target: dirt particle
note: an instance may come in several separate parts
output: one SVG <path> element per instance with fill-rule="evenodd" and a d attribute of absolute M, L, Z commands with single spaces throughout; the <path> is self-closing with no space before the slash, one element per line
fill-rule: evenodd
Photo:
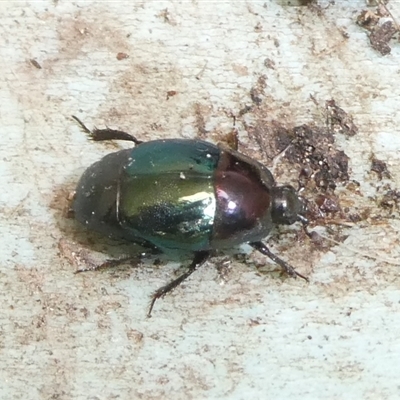
<path fill-rule="evenodd" d="M 381 179 L 386 178 L 390 179 L 391 175 L 389 171 L 385 162 L 376 158 L 375 156 L 371 156 L 370 161 L 371 159 L 371 171 L 375 172 L 378 176 L 379 180 L 383 180 Z"/>
<path fill-rule="evenodd" d="M 275 62 L 269 58 L 266 58 L 264 61 L 264 65 L 266 68 L 273 69 L 274 71 L 275 67 Z"/>
<path fill-rule="evenodd" d="M 380 17 L 376 12 L 369 10 L 363 10 L 358 16 L 356 21 L 358 25 L 359 25 L 368 30 L 373 30 L 376 25 L 378 24 Z"/>
<path fill-rule="evenodd" d="M 389 43 L 395 34 L 399 32 L 399 26 L 390 11 L 387 7 L 384 1 L 377 2 L 375 10 L 363 10 L 358 16 L 356 20 L 357 24 L 370 32 L 369 36 L 371 47 L 383 55 L 388 55 L 391 51 Z"/>
<path fill-rule="evenodd" d="M 128 54 L 123 52 L 118 52 L 120 53 L 117 53 L 116 57 L 118 61 L 119 61 L 129 58 L 129 55 Z"/>
<path fill-rule="evenodd" d="M 29 60 L 32 65 L 36 68 L 38 69 L 42 69 L 42 67 L 37 60 L 33 59 L 31 59 Z"/>
<path fill-rule="evenodd" d="M 285 150 L 291 144 L 294 139 L 293 133 L 276 120 L 268 121 L 264 121 L 261 117 L 254 126 L 246 126 L 248 134 L 251 139 L 255 140 L 269 162 L 272 162 L 275 157 Z"/>
<path fill-rule="evenodd" d="M 194 107 L 194 111 L 196 119 L 196 123 L 195 124 L 197 129 L 198 135 L 200 138 L 204 138 L 208 131 L 206 128 L 206 124 L 204 116 L 206 110 L 201 105 L 197 103 Z"/>
<path fill-rule="evenodd" d="M 168 92 L 167 90 L 166 100 L 170 100 L 169 99 L 177 94 L 177 91 L 173 90 L 169 90 Z"/>
<path fill-rule="evenodd" d="M 324 212 L 325 214 L 338 212 L 340 210 L 338 198 L 334 195 L 319 194 L 316 198 L 315 201 L 318 206 L 320 211 Z"/>
<path fill-rule="evenodd" d="M 358 133 L 358 127 L 354 124 L 352 116 L 348 114 L 341 108 L 337 106 L 335 100 L 331 99 L 331 100 L 326 101 L 325 105 L 327 114 L 327 123 L 330 129 L 336 133 L 341 133 L 348 136 L 353 136 Z"/>
<path fill-rule="evenodd" d="M 169 11 L 168 8 L 164 8 L 157 16 L 157 17 L 161 18 L 164 22 L 172 26 L 176 26 L 177 24 L 175 20 Z"/>
<path fill-rule="evenodd" d="M 133 341 L 134 342 L 138 343 L 142 342 L 144 336 L 142 332 L 139 331 L 134 329 L 131 329 L 127 331 L 127 335 L 128 339 Z"/>
<path fill-rule="evenodd" d="M 333 191 L 340 181 L 341 184 L 349 180 L 348 167 L 348 157 L 342 150 L 337 150 L 334 146 L 334 138 L 333 133 L 323 128 L 306 125 L 293 128 L 294 139 L 285 154 L 286 158 L 290 161 L 302 165 L 303 169 L 307 169 L 311 172 L 310 177 L 315 182 L 315 186 L 320 189 Z"/>
<path fill-rule="evenodd" d="M 379 203 L 379 206 L 391 212 L 395 210 L 399 210 L 400 200 L 400 191 L 391 189 L 388 189 L 384 194 L 381 199 Z"/>
<path fill-rule="evenodd" d="M 369 38 L 372 47 L 383 55 L 390 54 L 391 48 L 388 43 L 392 38 L 397 31 L 397 30 L 392 21 L 387 21 L 381 25 L 376 27 L 371 33 Z"/>

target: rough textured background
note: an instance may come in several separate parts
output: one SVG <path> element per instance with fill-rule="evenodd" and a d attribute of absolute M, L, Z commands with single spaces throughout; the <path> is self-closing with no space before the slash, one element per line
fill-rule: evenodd
<path fill-rule="evenodd" d="M 0 270 L 0 398 L 18 399 L 249 398 L 355 399 L 398 398 L 400 367 L 399 313 L 400 309 L 400 281 L 398 272 L 400 226 L 395 202 L 390 212 L 379 207 L 379 199 L 386 190 L 399 188 L 400 114 L 400 44 L 393 42 L 391 54 L 384 57 L 371 48 L 366 31 L 354 23 L 365 1 L 320 2 L 322 7 L 284 7 L 283 2 L 230 1 L 197 1 L 100 2 L 82 1 L 1 2 L 2 72 L 0 80 L 1 121 Z M 255 266 L 268 262 L 258 255 L 233 260 L 223 280 L 210 262 L 172 294 L 156 304 L 152 319 L 145 318 L 150 293 L 173 277 L 178 262 L 154 268 L 151 261 L 139 269 L 130 268 L 74 275 L 75 248 L 85 248 L 89 257 L 109 245 L 85 233 L 62 216 L 63 202 L 84 168 L 104 154 L 124 145 L 91 144 L 69 116 L 75 113 L 90 126 L 110 126 L 126 130 L 144 139 L 167 137 L 201 137 L 216 141 L 233 129 L 233 118 L 247 105 L 255 105 L 251 95 L 261 77 L 267 82 L 262 88 L 262 116 L 251 112 L 236 121 L 243 150 L 263 160 L 263 152 L 243 127 L 254 119 L 274 120 L 291 127 L 307 122 L 325 123 L 319 108 L 310 99 L 310 93 L 322 104 L 332 98 L 353 117 L 360 133 L 352 137 L 337 136 L 337 144 L 350 158 L 351 178 L 361 183 L 358 192 L 343 191 L 343 201 L 364 217 L 341 231 L 345 239 L 324 251 L 303 239 L 299 244 L 289 228 L 285 246 L 273 240 L 273 249 L 309 277 L 310 283 L 257 272 Z M 381 180 L 370 169 L 372 155 L 386 162 L 392 177 Z M 390 2 L 389 7 L 400 20 L 399 2 Z M 117 60 L 117 53 L 126 53 L 130 58 Z"/>

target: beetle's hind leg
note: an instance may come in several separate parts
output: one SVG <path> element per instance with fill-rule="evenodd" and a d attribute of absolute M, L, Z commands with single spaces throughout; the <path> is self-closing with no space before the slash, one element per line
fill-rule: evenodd
<path fill-rule="evenodd" d="M 293 278 L 299 277 L 307 281 L 308 281 L 308 278 L 303 275 L 299 273 L 290 265 L 271 252 L 264 243 L 260 242 L 251 242 L 253 243 L 249 243 L 253 248 L 257 250 L 264 255 L 268 256 L 271 260 L 277 264 L 290 276 L 295 277 Z"/>
<path fill-rule="evenodd" d="M 116 267 L 126 263 L 134 263 L 132 262 L 140 263 L 142 259 L 142 255 L 138 255 L 134 256 L 131 256 L 114 259 L 108 259 L 104 262 L 100 264 L 98 264 L 90 263 L 89 265 L 79 269 L 75 271 L 75 274 L 82 273 L 82 272 L 95 271 Z"/>
<path fill-rule="evenodd" d="M 188 278 L 192 273 L 206 262 L 210 255 L 210 251 L 199 251 L 195 253 L 194 258 L 192 262 L 185 273 L 180 276 L 176 279 L 166 285 L 161 287 L 154 293 L 152 297 L 147 315 L 149 317 L 151 317 L 151 313 L 155 303 L 157 299 L 161 298 L 181 284 L 184 280 Z"/>
<path fill-rule="evenodd" d="M 92 140 L 97 141 L 118 140 L 122 140 L 134 142 L 137 145 L 144 142 L 137 139 L 133 136 L 123 131 L 115 130 L 107 128 L 103 129 L 97 129 L 96 126 L 93 130 L 89 130 L 86 126 L 80 119 L 75 116 L 71 116 L 80 126 L 83 131 L 89 135 Z"/>
<path fill-rule="evenodd" d="M 91 262 L 86 266 L 79 269 L 74 274 L 91 271 L 96 271 L 105 269 L 117 267 L 123 264 L 128 264 L 126 263 L 134 264 L 132 263 L 138 264 L 148 255 L 156 256 L 162 254 L 162 251 L 153 245 L 149 242 L 143 240 L 139 240 L 131 241 L 145 248 L 145 250 L 137 254 L 119 258 L 112 259 L 108 259 L 100 264 L 96 264 Z"/>

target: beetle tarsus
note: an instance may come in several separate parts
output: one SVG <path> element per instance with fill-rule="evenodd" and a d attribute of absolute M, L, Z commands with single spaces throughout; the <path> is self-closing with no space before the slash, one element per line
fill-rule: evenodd
<path fill-rule="evenodd" d="M 79 118 L 73 115 L 71 117 L 79 124 L 82 130 L 86 133 L 90 135 L 91 133 L 91 132 Z"/>
<path fill-rule="evenodd" d="M 271 252 L 264 243 L 260 242 L 251 242 L 250 245 L 264 255 L 268 256 L 271 260 L 277 264 L 290 276 L 295 277 L 293 278 L 299 277 L 307 281 L 308 283 L 309 279 L 308 278 L 298 272 L 290 265 Z"/>
<path fill-rule="evenodd" d="M 174 289 L 178 286 L 185 280 L 195 271 L 206 262 L 210 255 L 210 251 L 199 251 L 195 253 L 194 258 L 192 262 L 184 274 L 183 274 L 176 279 L 166 285 L 161 287 L 154 293 L 152 297 L 147 315 L 150 319 L 152 310 L 157 299 L 164 297 L 168 293 Z"/>
<path fill-rule="evenodd" d="M 135 143 L 137 145 L 143 143 L 143 141 L 137 139 L 134 136 L 123 131 L 110 129 L 109 128 L 101 129 L 94 128 L 93 130 L 89 130 L 83 122 L 77 117 L 72 115 L 72 117 L 80 126 L 82 130 L 90 136 L 92 140 L 97 141 L 120 140 L 130 141 Z"/>

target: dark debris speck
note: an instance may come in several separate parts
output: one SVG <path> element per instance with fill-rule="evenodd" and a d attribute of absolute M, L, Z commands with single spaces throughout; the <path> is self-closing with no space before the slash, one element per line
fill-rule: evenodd
<path fill-rule="evenodd" d="M 369 37 L 370 41 L 372 47 L 383 55 L 391 54 L 391 47 L 389 46 L 389 42 L 395 34 L 397 30 L 392 21 L 387 21 L 381 25 L 377 26 L 371 33 Z"/>
<path fill-rule="evenodd" d="M 375 172 L 378 176 L 379 180 L 383 180 L 381 179 L 386 178 L 390 179 L 391 175 L 389 171 L 385 162 L 376 158 L 373 155 L 371 158 L 371 171 Z"/>
<path fill-rule="evenodd" d="M 343 183 L 349 180 L 348 167 L 349 157 L 342 151 L 337 149 L 333 146 L 334 142 L 334 137 L 332 133 L 324 129 L 307 125 L 302 125 L 294 129 L 295 138 L 285 154 L 286 158 L 290 161 L 303 165 L 309 169 L 316 186 L 324 190 L 334 190 L 339 182 Z"/>
<path fill-rule="evenodd" d="M 352 116 L 346 112 L 336 104 L 335 100 L 331 99 L 331 100 L 326 101 L 325 105 L 327 114 L 327 124 L 329 128 L 335 132 L 343 134 L 349 136 L 355 136 L 358 132 L 358 127 L 354 124 Z"/>

